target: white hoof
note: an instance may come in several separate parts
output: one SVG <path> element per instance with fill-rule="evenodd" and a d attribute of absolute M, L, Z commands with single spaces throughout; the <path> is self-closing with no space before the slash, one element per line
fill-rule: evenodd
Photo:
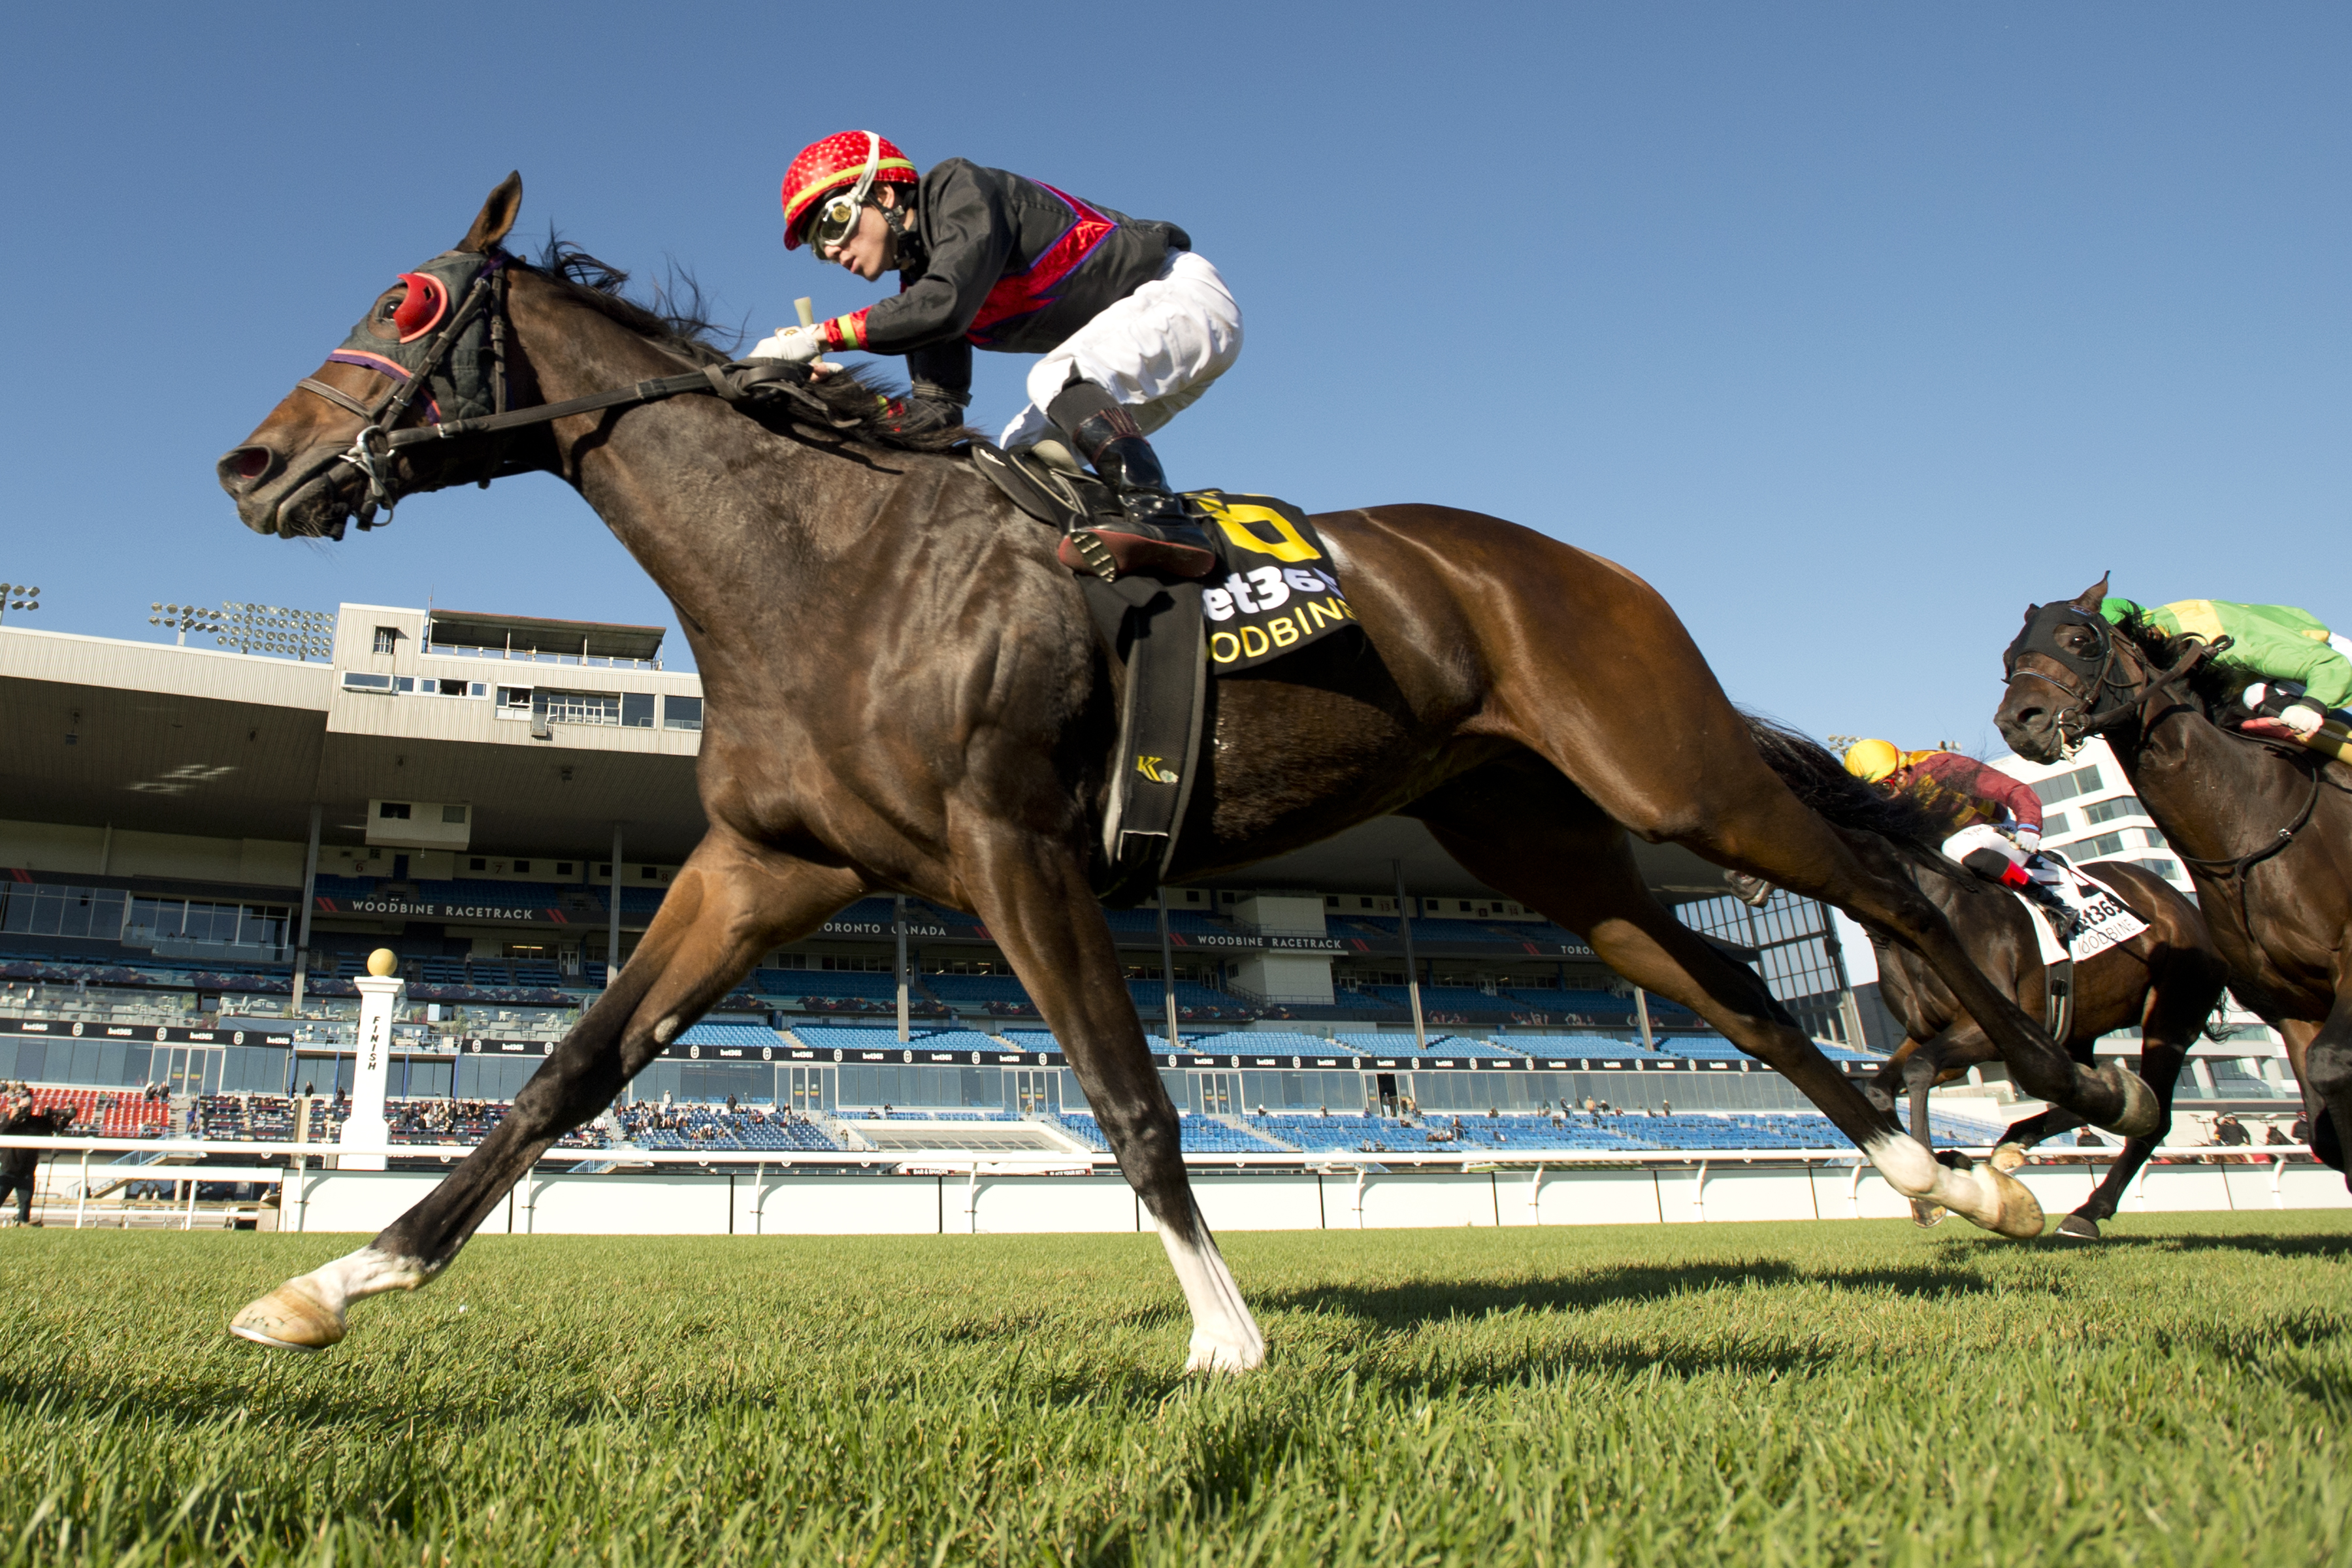
<path fill-rule="evenodd" d="M 1196 1331 L 1191 1340 L 1187 1372 L 1237 1374 L 1255 1370 L 1263 1365 L 1265 1356 L 1264 1338 L 1254 1333 L 1245 1341 L 1236 1342 Z"/>
<path fill-rule="evenodd" d="M 1945 1199 L 1948 1205 L 1979 1226 L 2014 1239 L 2030 1239 L 2041 1235 L 2045 1226 L 2045 1214 L 2032 1192 L 2007 1173 L 1989 1163 L 1978 1163 L 1970 1173 L 1947 1172 L 1946 1184 L 1957 1192 L 1964 1188 L 1971 1203 Z"/>
<path fill-rule="evenodd" d="M 1990 1163 L 1996 1169 L 2003 1173 L 2011 1173 L 2022 1167 L 2027 1162 L 2027 1153 L 2023 1146 L 2013 1142 L 2004 1142 L 1996 1147 L 1990 1158 Z"/>
<path fill-rule="evenodd" d="M 346 1332 L 344 1314 L 330 1306 L 306 1278 L 298 1278 L 245 1307 L 233 1320 L 228 1331 L 234 1335 L 272 1348 L 314 1353 L 342 1341 Z"/>

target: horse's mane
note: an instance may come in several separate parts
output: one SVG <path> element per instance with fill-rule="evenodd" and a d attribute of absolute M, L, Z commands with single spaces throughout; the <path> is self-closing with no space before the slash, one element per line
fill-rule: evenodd
<path fill-rule="evenodd" d="M 1872 832 L 1898 846 L 1923 855 L 1932 863 L 1941 864 L 1936 844 L 1948 833 L 1948 826 L 1906 792 L 1888 795 L 1848 773 L 1836 754 L 1806 735 L 1753 713 L 1744 713 L 1750 738 L 1766 763 L 1804 806 L 1840 827 Z"/>
<path fill-rule="evenodd" d="M 535 266 L 520 262 L 562 294 L 698 365 L 730 363 L 742 333 L 729 333 L 707 317 L 708 302 L 691 273 L 674 273 L 670 286 L 656 285 L 652 304 L 641 303 L 621 292 L 630 275 L 551 233 Z M 906 450 L 941 453 L 972 437 L 975 432 L 959 424 L 909 434 L 889 426 L 889 401 L 898 395 L 862 367 L 805 383 L 803 390 L 824 405 L 833 417 L 826 428 L 854 439 Z M 794 410 L 791 400 L 778 399 L 778 416 L 789 418 Z"/>
<path fill-rule="evenodd" d="M 2174 668 L 2181 660 L 2194 656 L 2206 646 L 2207 639 L 2190 634 L 2168 635 L 2142 610 L 2134 609 L 2114 626 L 2116 634 L 2126 639 L 2158 674 Z M 2242 692 L 2248 678 L 2244 667 L 2232 665 L 2227 650 L 2205 662 L 2175 689 L 2186 689 L 2201 701 L 2209 716 L 2226 722 L 2232 716 L 2243 717 Z"/>

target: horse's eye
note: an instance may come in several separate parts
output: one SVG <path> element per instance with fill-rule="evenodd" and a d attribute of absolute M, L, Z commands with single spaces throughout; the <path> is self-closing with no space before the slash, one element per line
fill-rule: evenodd
<path fill-rule="evenodd" d="M 380 319 L 388 321 L 392 319 L 398 308 L 400 300 L 388 298 L 381 303 L 379 313 Z"/>

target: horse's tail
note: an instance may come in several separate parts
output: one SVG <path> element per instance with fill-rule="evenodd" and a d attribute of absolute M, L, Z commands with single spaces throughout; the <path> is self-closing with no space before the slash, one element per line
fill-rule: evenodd
<path fill-rule="evenodd" d="M 1938 818 L 1905 794 L 1885 795 L 1847 772 L 1837 755 L 1808 736 L 1753 714 L 1743 714 L 1752 742 L 1769 766 L 1806 807 L 1838 827 L 1874 833 L 1932 865 L 1942 859 L 1936 847 L 1944 834 Z"/>

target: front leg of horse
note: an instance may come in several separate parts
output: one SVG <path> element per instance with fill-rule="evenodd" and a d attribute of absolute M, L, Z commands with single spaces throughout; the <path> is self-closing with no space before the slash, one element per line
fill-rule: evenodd
<path fill-rule="evenodd" d="M 342 1340 L 352 1302 L 386 1290 L 416 1289 L 436 1278 L 509 1190 L 559 1139 L 609 1107 L 625 1083 L 741 978 L 767 948 L 813 929 L 860 889 L 851 874 L 768 856 L 713 830 L 677 875 L 646 935 L 619 976 L 519 1092 L 507 1116 L 440 1184 L 366 1247 L 293 1279 L 245 1308 L 230 1323 L 231 1333 L 275 1348 L 317 1351 Z"/>
<path fill-rule="evenodd" d="M 1856 918 L 1892 935 L 1916 952 L 1934 969 L 1993 1045 L 2021 1089 L 2126 1137 L 2146 1135 L 2156 1128 L 2161 1114 L 2157 1098 L 2146 1081 L 2116 1061 L 2101 1070 L 2078 1062 L 1984 977 L 1942 916 L 1904 873 L 1894 849 L 1868 834 L 1840 834 L 1854 856 L 1875 875 L 1832 884 L 1802 868 L 1785 876 L 1762 871 L 1782 885 L 1844 908 Z"/>
<path fill-rule="evenodd" d="M 1150 1214 L 1192 1312 L 1189 1371 L 1239 1373 L 1264 1363 L 1265 1342 L 1193 1198 L 1181 1156 L 1180 1120 L 1153 1064 L 1107 926 L 1088 886 L 1084 860 L 1070 847 L 993 824 L 977 843 L 959 847 L 960 874 L 973 892 L 977 911 L 1011 961 L 1065 1052 L 1126 1178 Z"/>

